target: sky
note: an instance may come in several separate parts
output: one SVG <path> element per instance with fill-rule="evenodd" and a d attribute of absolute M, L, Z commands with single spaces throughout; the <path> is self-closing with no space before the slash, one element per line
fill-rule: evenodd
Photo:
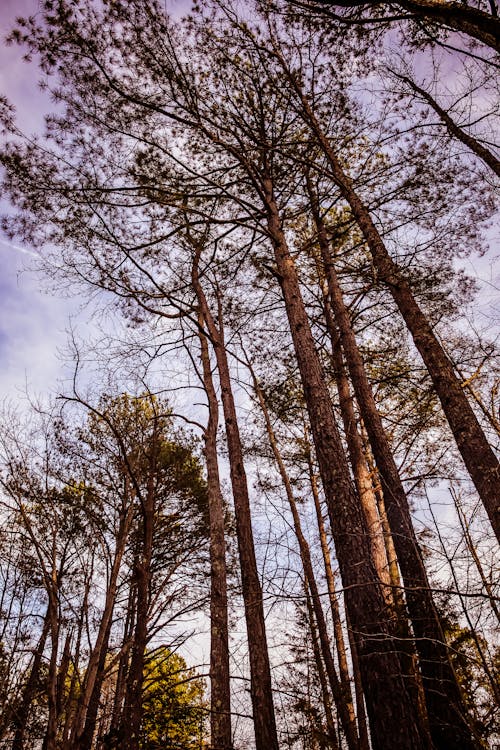
<path fill-rule="evenodd" d="M 41 282 L 35 275 L 24 270 L 33 260 L 28 249 L 12 243 L 0 233 L 0 391 L 2 400 L 17 404 L 24 399 L 27 387 L 32 396 L 52 389 L 61 369 L 58 349 L 64 346 L 66 338 L 65 330 L 69 315 L 76 311 L 75 301 L 47 295 L 41 292 Z M 17 16 L 36 13 L 39 0 L 0 0 L 0 92 L 15 104 L 19 120 L 27 131 L 34 130 L 40 125 L 45 105 L 44 97 L 38 89 L 33 68 L 22 60 L 22 50 L 16 46 L 6 46 L 4 40 Z M 9 207 L 3 200 L 0 205 L 3 213 Z"/>
<path fill-rule="evenodd" d="M 90 322 L 89 311 L 83 309 L 80 301 L 44 291 L 45 282 L 39 275 L 29 270 L 35 260 L 30 250 L 10 241 L 0 232 L 0 403 L 5 402 L 17 406 L 27 404 L 26 395 L 33 397 L 58 394 L 61 390 L 60 381 L 70 373 L 65 364 L 69 327 L 76 327 L 83 336 L 95 336 L 104 322 Z M 23 50 L 16 45 L 6 46 L 5 39 L 17 17 L 37 14 L 41 0 L 0 0 L 0 94 L 4 95 L 15 105 L 18 125 L 27 133 L 36 132 L 43 124 L 43 114 L 50 110 L 50 102 L 38 87 L 38 72 L 35 64 L 23 61 Z M 190 0 L 168 0 L 167 7 L 171 12 L 180 14 L 190 8 Z M 9 205 L 0 196 L 0 214 L 9 211 Z"/>

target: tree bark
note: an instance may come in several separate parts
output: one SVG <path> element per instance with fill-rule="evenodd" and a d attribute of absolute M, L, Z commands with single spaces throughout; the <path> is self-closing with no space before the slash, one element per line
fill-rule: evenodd
<path fill-rule="evenodd" d="M 254 388 L 263 415 L 270 444 L 278 467 L 292 515 L 295 534 L 298 542 L 300 555 L 306 582 L 309 590 L 319 637 L 322 657 L 325 665 L 331 690 L 346 739 L 349 750 L 359 750 L 359 745 L 350 690 L 344 690 L 336 672 L 332 654 L 326 621 L 314 572 L 308 543 L 302 531 L 300 518 L 289 477 L 278 446 L 271 423 L 266 403 L 254 371 L 249 362 L 248 366 L 252 376 Z"/>
<path fill-rule="evenodd" d="M 192 284 L 214 349 L 219 377 L 229 457 L 231 481 L 235 511 L 236 527 L 242 583 L 242 590 L 247 630 L 250 667 L 250 682 L 256 750 L 278 750 L 278 743 L 272 692 L 271 674 L 267 642 L 262 593 L 256 561 L 247 481 L 243 458 L 243 453 L 231 383 L 229 365 L 224 341 L 221 316 L 219 311 L 219 325 L 216 324 L 209 307 L 199 277 L 198 265 L 201 249 L 194 248 L 195 255 L 192 268 Z"/>
<path fill-rule="evenodd" d="M 330 552 L 322 512 L 316 477 L 312 463 L 312 458 L 309 453 L 308 460 L 309 477 L 315 508 L 328 592 L 330 605 L 334 627 L 334 631 L 338 657 L 340 677 L 344 693 L 349 693 L 352 705 L 352 694 L 345 642 L 336 591 L 334 573 L 332 568 Z M 358 734 L 360 750 L 369 750 L 370 746 L 367 727 L 363 693 L 361 688 L 361 699 L 359 699 L 360 681 L 358 686 L 355 678 Z M 352 654 L 353 672 L 354 670 L 354 654 Z M 351 652 L 355 642 L 351 642 Z"/>
<path fill-rule="evenodd" d="M 211 629 L 210 673 L 211 696 L 210 709 L 211 750 L 232 750 L 228 617 L 226 551 L 224 512 L 224 503 L 221 488 L 217 452 L 218 402 L 213 380 L 207 338 L 202 331 L 205 327 L 204 317 L 200 314 L 199 319 L 200 330 L 199 335 L 203 373 L 203 383 L 207 395 L 209 416 L 204 435 L 204 452 L 206 461 L 209 504 L 211 581 L 210 607 Z"/>
<path fill-rule="evenodd" d="M 263 179 L 268 231 L 274 246 L 274 254 L 298 364 L 332 527 L 343 585 L 346 590 L 346 602 L 356 636 L 374 748 L 383 750 L 426 747 L 412 702 L 401 673 L 397 642 L 394 638 L 388 610 L 384 601 L 378 577 L 372 562 L 370 546 L 359 501 L 350 480 L 348 465 L 336 424 L 330 397 L 302 298 L 295 265 L 287 246 L 274 196 L 272 181 L 266 175 Z"/>
<path fill-rule="evenodd" d="M 473 748 L 475 744 L 469 727 L 457 680 L 450 662 L 439 616 L 433 601 L 425 567 L 413 527 L 407 498 L 382 423 L 352 328 L 336 273 L 326 234 L 315 197 L 311 192 L 311 206 L 316 226 L 328 284 L 333 312 L 359 407 L 381 477 L 385 504 L 405 587 L 406 598 L 416 638 L 416 645 L 419 655 L 432 739 L 437 748 L 445 749 Z M 416 699 L 418 702 L 418 686 L 416 685 Z"/>
<path fill-rule="evenodd" d="M 316 118 L 309 102 L 296 79 L 289 71 L 286 62 L 279 51 L 274 49 L 300 100 L 304 119 L 310 127 L 329 162 L 332 178 L 350 207 L 370 250 L 378 276 L 387 286 L 403 317 L 429 373 L 466 467 L 483 502 L 498 540 L 500 541 L 500 465 L 487 440 L 456 376 L 452 364 L 443 349 L 424 314 L 415 299 L 409 285 L 390 256 L 368 210 L 354 189 L 352 181 L 344 170 L 329 141 Z"/>

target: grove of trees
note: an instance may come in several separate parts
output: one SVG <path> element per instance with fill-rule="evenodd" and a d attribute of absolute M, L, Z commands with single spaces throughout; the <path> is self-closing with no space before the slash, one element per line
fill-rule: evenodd
<path fill-rule="evenodd" d="M 260 0 L 243 3 L 202 0 L 181 18 L 159 0 L 42 0 L 34 17 L 18 19 L 7 41 L 20 45 L 49 99 L 44 131 L 29 134 L 8 100 L 1 98 L 3 191 L 11 205 L 1 224 L 7 237 L 36 251 L 39 279 L 69 294 L 82 295 L 95 313 L 112 309 L 121 324 L 92 345 L 72 337 L 73 379 L 52 403 L 38 404 L 26 416 L 6 409 L 0 435 L 1 531 L 0 542 L 0 746 L 20 750 L 207 748 L 216 749 L 470 750 L 495 746 L 500 740 L 499 558 L 500 516 L 498 321 L 481 306 L 482 278 L 465 273 L 464 260 L 493 257 L 499 161 L 494 139 L 498 105 L 498 16 L 495 3 L 415 0 L 394 3 Z M 203 663 L 200 639 L 209 645 L 209 663 Z"/>

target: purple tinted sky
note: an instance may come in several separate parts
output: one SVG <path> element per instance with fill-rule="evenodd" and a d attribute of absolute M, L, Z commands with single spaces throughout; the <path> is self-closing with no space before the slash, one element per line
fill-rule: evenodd
<path fill-rule="evenodd" d="M 34 274 L 22 271 L 30 261 L 29 251 L 17 245 L 13 245 L 4 237 L 0 235 L 0 393 L 7 399 L 17 401 L 22 394 L 27 384 L 31 392 L 44 392 L 53 388 L 61 366 L 56 349 L 64 344 L 66 337 L 64 331 L 68 317 L 74 305 L 69 301 L 42 294 L 40 290 L 40 281 Z M 38 89 L 36 70 L 22 60 L 22 50 L 16 46 L 5 46 L 4 39 L 17 17 L 37 13 L 39 0 L 0 0 L 0 92 L 5 95 L 15 104 L 19 122 L 25 131 L 33 131 L 39 127 L 45 106 L 44 97 Z M 5 211 L 6 205 L 3 201 L 0 208 Z"/>
<path fill-rule="evenodd" d="M 57 380 L 65 373 L 58 351 L 65 348 L 67 337 L 66 332 L 70 316 L 88 332 L 88 314 L 81 314 L 77 300 L 60 298 L 43 292 L 44 280 L 28 270 L 31 258 L 29 250 L 9 241 L 0 233 L 0 402 L 4 399 L 15 402 L 22 398 L 27 386 L 32 395 L 60 391 Z M 38 88 L 38 72 L 35 64 L 29 64 L 22 60 L 23 52 L 17 45 L 7 46 L 5 40 L 17 17 L 37 14 L 40 4 L 39 0 L 0 0 L 0 92 L 15 104 L 18 124 L 24 132 L 34 132 L 42 126 L 44 113 L 50 108 L 50 103 Z M 191 7 L 191 0 L 168 0 L 166 6 L 172 13 L 180 15 Z M 0 212 L 5 212 L 8 204 L 0 200 Z"/>

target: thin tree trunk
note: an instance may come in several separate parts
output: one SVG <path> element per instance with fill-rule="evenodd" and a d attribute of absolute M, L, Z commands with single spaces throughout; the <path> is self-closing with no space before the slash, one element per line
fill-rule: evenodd
<path fill-rule="evenodd" d="M 433 601 L 425 567 L 413 527 L 407 498 L 382 423 L 352 328 L 332 259 L 325 228 L 320 215 L 317 199 L 311 191 L 311 206 L 317 230 L 335 321 L 339 330 L 343 349 L 362 418 L 365 425 L 382 482 L 385 505 L 405 586 L 406 598 L 416 638 L 416 645 L 419 655 L 432 739 L 437 748 L 444 750 L 473 748 L 475 744 L 466 718 L 466 714 L 457 680 L 450 662 L 439 615 Z"/>
<path fill-rule="evenodd" d="M 397 642 L 393 636 L 389 613 L 384 601 L 378 576 L 373 565 L 371 551 L 359 500 L 351 483 L 347 461 L 336 424 L 330 397 L 302 298 L 295 265 L 287 246 L 274 196 L 272 181 L 266 176 L 263 181 L 268 230 L 274 246 L 275 258 L 310 420 L 315 447 L 329 512 L 343 584 L 346 591 L 346 602 L 356 634 L 374 748 L 383 750 L 426 747 L 416 713 L 401 673 Z"/>
<path fill-rule="evenodd" d="M 360 744 L 364 750 L 369 750 L 370 746 L 366 718 L 365 704 L 363 687 L 356 642 L 349 620 L 348 615 L 346 611 L 347 628 L 353 671 L 353 675 L 355 690 L 358 727 L 360 728 Z"/>
<path fill-rule="evenodd" d="M 140 734 L 143 712 L 143 703 L 142 698 L 144 675 L 145 653 L 148 640 L 148 625 L 150 602 L 151 569 L 153 549 L 155 506 L 155 477 L 159 448 L 157 431 L 155 426 L 152 442 L 152 454 L 150 460 L 145 496 L 141 500 L 142 532 L 135 559 L 134 572 L 137 593 L 136 604 L 136 619 L 132 645 L 131 659 L 127 679 L 127 685 L 121 723 L 124 750 L 139 750 Z"/>
<path fill-rule="evenodd" d="M 209 505 L 211 582 L 210 606 L 211 628 L 210 675 L 211 695 L 210 712 L 211 750 L 232 750 L 231 727 L 230 680 L 227 587 L 226 548 L 224 514 L 224 503 L 221 489 L 217 453 L 218 402 L 213 380 L 207 338 L 201 331 L 205 326 L 204 318 L 200 314 L 199 319 L 200 330 L 199 335 L 204 387 L 207 395 L 209 416 L 204 435 L 204 451 L 206 462 Z"/>
<path fill-rule="evenodd" d="M 49 662 L 47 686 L 47 695 L 48 715 L 46 731 L 42 746 L 42 750 L 56 750 L 57 732 L 57 667 L 60 627 L 58 606 L 57 587 L 57 574 L 54 574 L 51 585 L 48 586 L 49 604 L 49 613 L 51 644 L 51 653 Z"/>
<path fill-rule="evenodd" d="M 434 333 L 430 324 L 414 297 L 408 282 L 390 256 L 367 208 L 354 189 L 352 181 L 343 168 L 329 140 L 323 131 L 298 81 L 290 71 L 280 52 L 275 47 L 275 52 L 300 100 L 304 119 L 310 127 L 329 162 L 332 178 L 350 207 L 353 215 L 361 230 L 371 252 L 374 266 L 379 277 L 387 286 L 403 317 L 429 373 L 467 470 L 483 502 L 496 536 L 500 542 L 500 465 L 492 450 L 455 373 L 453 366 Z"/>
<path fill-rule="evenodd" d="M 86 670 L 82 691 L 75 717 L 72 734 L 72 743 L 76 749 L 84 731 L 87 713 L 99 672 L 99 668 L 102 658 L 102 652 L 107 648 L 106 635 L 114 611 L 118 582 L 118 577 L 133 514 L 133 508 L 131 503 L 127 510 L 120 520 L 115 552 L 108 586 L 105 599 L 104 608 L 95 644 L 92 650 Z"/>
<path fill-rule="evenodd" d="M 335 724 L 332 711 L 331 702 L 324 666 L 318 641 L 318 637 L 311 598 L 308 588 L 307 581 L 304 584 L 306 599 L 306 603 L 314 657 L 318 674 L 321 690 L 322 700 L 328 736 L 322 737 L 321 746 L 323 748 L 329 747 L 335 750 L 339 750 Z"/>
<path fill-rule="evenodd" d="M 500 625 L 500 612 L 492 586 L 485 573 L 469 530 L 469 525 L 457 494 L 452 488 L 450 491 L 453 498 L 458 517 L 467 547 L 475 564 L 486 592 L 488 596 L 490 605 Z"/>
<path fill-rule="evenodd" d="M 12 750 L 23 750 L 25 732 L 31 706 L 36 694 L 37 688 L 39 684 L 40 670 L 43 654 L 50 627 L 49 607 L 45 615 L 41 634 L 35 650 L 29 676 L 24 688 L 19 708 L 14 713 L 11 725 L 14 732 L 14 736 L 12 746 Z"/>
<path fill-rule="evenodd" d="M 103 681 L 105 674 L 106 659 L 111 631 L 112 620 L 110 619 L 104 638 L 101 650 L 96 677 L 86 713 L 84 729 L 78 740 L 77 746 L 78 750 L 91 750 L 95 731 Z"/>
<path fill-rule="evenodd" d="M 316 514 L 321 547 L 334 629 L 341 681 L 344 693 L 349 692 L 351 705 L 352 703 L 352 695 L 345 643 L 338 601 L 336 593 L 335 580 L 325 526 L 323 518 L 318 488 L 311 456 L 309 452 L 308 459 L 309 476 Z M 362 710 L 361 712 L 357 693 L 357 719 L 360 750 L 370 750 L 363 695 L 361 690 L 361 700 Z M 351 642 L 351 652 L 354 646 Z M 352 659 L 354 668 L 354 655 Z"/>
<path fill-rule="evenodd" d="M 221 314 L 219 309 L 219 327 L 215 322 L 210 310 L 200 281 L 198 268 L 200 249 L 194 248 L 195 255 L 192 268 L 192 283 L 214 350 L 218 370 L 225 424 L 235 511 L 236 527 L 242 582 L 242 590 L 247 628 L 250 668 L 250 682 L 256 750 L 278 750 L 278 743 L 272 693 L 271 673 L 269 660 L 262 593 L 256 562 L 247 479 L 243 459 L 243 453 L 231 383 L 230 371 L 224 342 Z"/>
<path fill-rule="evenodd" d="M 295 534 L 298 542 L 301 560 L 311 599 L 318 631 L 322 657 L 325 664 L 331 690 L 346 739 L 349 750 L 359 750 L 359 746 L 351 694 L 349 689 L 345 691 L 336 673 L 329 639 L 327 626 L 314 572 L 308 543 L 302 532 L 301 523 L 289 477 L 281 455 L 271 423 L 266 403 L 263 394 L 251 365 L 248 363 L 254 387 L 264 419 L 269 440 L 280 474 L 285 489 L 293 520 Z"/>

